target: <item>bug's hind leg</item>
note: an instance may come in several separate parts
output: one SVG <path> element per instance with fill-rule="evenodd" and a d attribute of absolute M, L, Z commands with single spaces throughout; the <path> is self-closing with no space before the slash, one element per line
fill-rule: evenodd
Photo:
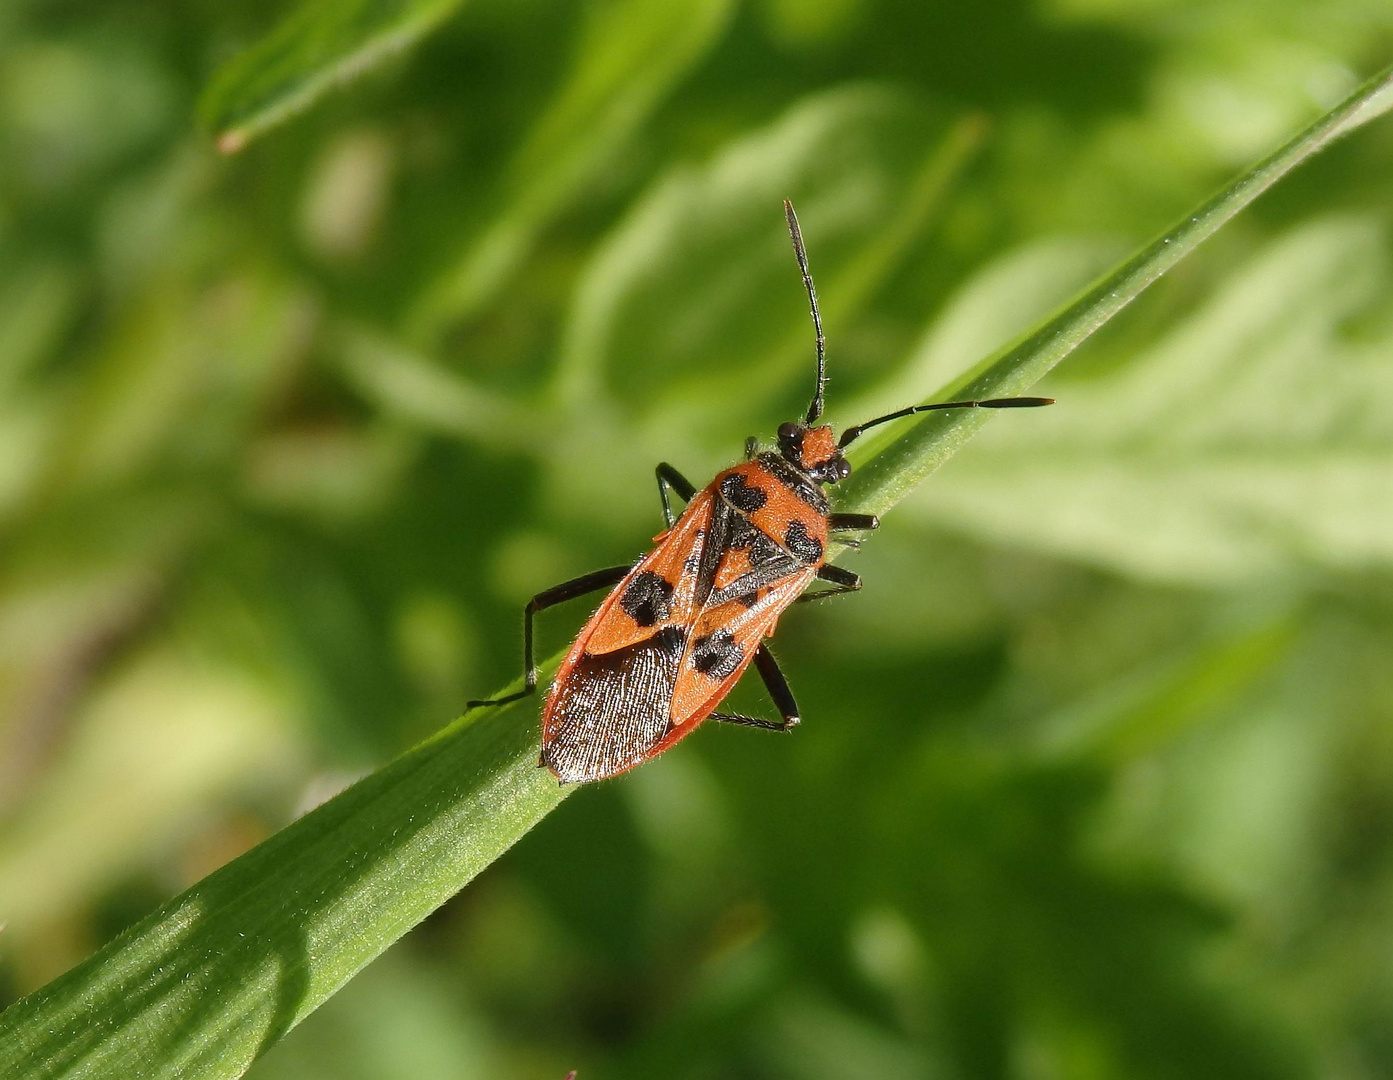
<path fill-rule="evenodd" d="M 761 644 L 755 655 L 755 665 L 775 705 L 783 719 L 779 722 L 737 714 L 713 712 L 709 718 L 722 722 L 780 732 L 788 732 L 800 723 L 799 709 L 790 687 L 778 664 L 766 645 Z"/>
<path fill-rule="evenodd" d="M 655 470 L 665 521 L 670 528 L 675 522 L 668 496 L 669 489 L 676 492 L 685 502 L 690 500 L 696 491 L 696 487 L 669 463 L 661 462 Z"/>
<path fill-rule="evenodd" d="M 524 611 L 524 646 L 525 684 L 522 690 L 498 698 L 467 701 L 466 710 L 478 707 L 499 706 L 524 698 L 535 691 L 538 679 L 534 656 L 533 622 L 537 612 L 601 589 L 611 587 L 623 579 L 633 567 L 625 565 L 593 572 L 563 583 L 535 595 L 527 604 Z"/>

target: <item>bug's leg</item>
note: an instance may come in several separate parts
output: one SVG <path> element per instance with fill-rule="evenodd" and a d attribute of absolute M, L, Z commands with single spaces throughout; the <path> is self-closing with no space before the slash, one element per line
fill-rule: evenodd
<path fill-rule="evenodd" d="M 831 513 L 828 519 L 828 531 L 871 531 L 877 529 L 880 524 L 879 518 L 872 514 L 846 513 Z"/>
<path fill-rule="evenodd" d="M 674 491 L 685 501 L 689 501 L 696 492 L 696 487 L 670 464 L 662 461 L 655 470 L 665 521 L 670 528 L 675 520 L 669 503 L 668 488 Z"/>
<path fill-rule="evenodd" d="M 779 722 L 736 714 L 712 712 L 709 717 L 720 722 L 731 723 L 770 731 L 786 732 L 800 724 L 799 709 L 788 683 L 772 654 L 762 643 L 755 655 L 755 665 L 775 705 L 783 719 Z"/>
<path fill-rule="evenodd" d="M 753 460 L 758 451 L 759 445 L 759 440 L 757 436 L 752 435 L 747 437 L 745 441 L 744 458 L 746 461 Z"/>
<path fill-rule="evenodd" d="M 862 581 L 859 575 L 832 564 L 825 564 L 817 569 L 817 577 L 821 580 L 832 583 L 835 587 L 815 592 L 804 593 L 796 599 L 794 603 L 810 602 L 832 596 L 858 591 L 862 586 Z"/>
<path fill-rule="evenodd" d="M 709 714 L 709 719 L 720 722 L 755 728 L 761 730 L 780 732 L 787 731 L 798 724 L 790 724 L 739 714 L 715 712 Z"/>
<path fill-rule="evenodd" d="M 533 623 L 536 612 L 540 611 L 600 589 L 612 587 L 623 579 L 633 567 L 626 565 L 599 570 L 563 583 L 537 594 L 529 601 L 524 610 L 524 646 L 525 684 L 522 690 L 495 699 L 471 700 L 466 703 L 466 710 L 478 707 L 503 705 L 530 695 L 535 691 L 538 677 L 534 656 Z"/>

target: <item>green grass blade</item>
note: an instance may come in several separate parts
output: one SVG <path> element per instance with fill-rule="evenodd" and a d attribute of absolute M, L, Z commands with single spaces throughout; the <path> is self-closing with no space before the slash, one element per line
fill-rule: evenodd
<path fill-rule="evenodd" d="M 456 11 L 464 0 L 310 0 L 253 46 L 227 63 L 216 75 L 202 97 L 199 111 L 204 124 L 216 134 L 218 145 L 224 152 L 236 152 L 252 139 L 308 107 L 332 87 L 355 78 L 393 54 L 408 48 Z"/>
<path fill-rule="evenodd" d="M 537 766 L 536 699 L 506 709 L 476 713 L 364 780 L 176 898 L 63 977 L 17 1003 L 0 1016 L 0 1075 L 13 1079 L 70 1077 L 232 1077 L 525 833 L 563 798 L 553 779 Z M 1028 336 L 971 375 L 962 390 L 983 396 L 1023 391 L 1179 259 L 1301 160 L 1393 106 L 1393 83 L 1386 72 Z M 954 451 L 984 418 L 968 411 L 919 425 L 862 462 L 844 502 L 861 509 L 885 510 Z"/>
<path fill-rule="evenodd" d="M 74 970 L 8 1009 L 0 1019 L 0 1075 L 7 1077 L 234 1077 L 384 949 L 437 908 L 556 805 L 564 794 L 538 762 L 534 704 L 474 713 L 323 805 L 185 892 Z"/>
<path fill-rule="evenodd" d="M 1393 71 L 1391 67 L 1361 86 L 1352 95 L 1116 269 L 1085 290 L 1054 317 L 981 364 L 960 381 L 929 400 L 981 399 L 1022 394 L 1150 285 L 1293 168 L 1337 139 L 1393 108 Z M 890 433 L 867 439 L 854 473 L 842 487 L 840 503 L 858 510 L 883 513 L 952 456 L 991 414 L 979 409 L 932 413 L 897 437 Z"/>

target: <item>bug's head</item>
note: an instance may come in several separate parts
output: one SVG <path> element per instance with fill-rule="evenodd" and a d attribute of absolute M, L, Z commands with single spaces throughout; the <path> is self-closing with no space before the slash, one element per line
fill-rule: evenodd
<path fill-rule="evenodd" d="M 782 456 L 818 483 L 834 484 L 850 475 L 851 467 L 839 448 L 831 427 L 827 425 L 811 426 L 805 423 L 789 422 L 781 425 L 777 432 L 779 450 Z"/>
<path fill-rule="evenodd" d="M 1054 399 L 1038 397 L 1014 397 L 956 401 L 910 406 L 845 429 L 839 441 L 834 435 L 830 426 L 816 424 L 823 412 L 826 377 L 825 341 L 817 300 L 799 224 L 791 202 L 784 200 L 784 208 L 790 237 L 806 291 L 816 337 L 816 378 L 814 394 L 803 422 L 782 423 L 777 432 L 780 455 L 817 483 L 834 484 L 848 476 L 852 468 L 842 452 L 867 429 L 892 420 L 931 410 L 974 408 L 1009 408 L 1034 407 L 1052 404 Z"/>

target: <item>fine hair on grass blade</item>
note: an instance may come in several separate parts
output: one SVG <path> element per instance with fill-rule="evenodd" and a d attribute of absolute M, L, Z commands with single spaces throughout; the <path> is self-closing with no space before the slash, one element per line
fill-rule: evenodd
<path fill-rule="evenodd" d="M 63 976 L 0 1014 L 0 1074 L 10 1080 L 45 1077 L 235 1077 L 350 978 L 472 879 L 561 801 L 565 793 L 545 770 L 538 769 L 537 698 L 496 710 L 473 713 L 311 812 L 166 904 Z M 1393 81 L 1385 71 L 1050 319 L 974 371 L 944 399 L 992 399 L 1019 395 L 1180 259 L 1292 168 L 1339 137 L 1393 107 Z M 904 430 L 879 429 L 866 443 L 837 509 L 882 514 L 960 447 L 989 414 L 969 409 L 932 414 Z"/>

